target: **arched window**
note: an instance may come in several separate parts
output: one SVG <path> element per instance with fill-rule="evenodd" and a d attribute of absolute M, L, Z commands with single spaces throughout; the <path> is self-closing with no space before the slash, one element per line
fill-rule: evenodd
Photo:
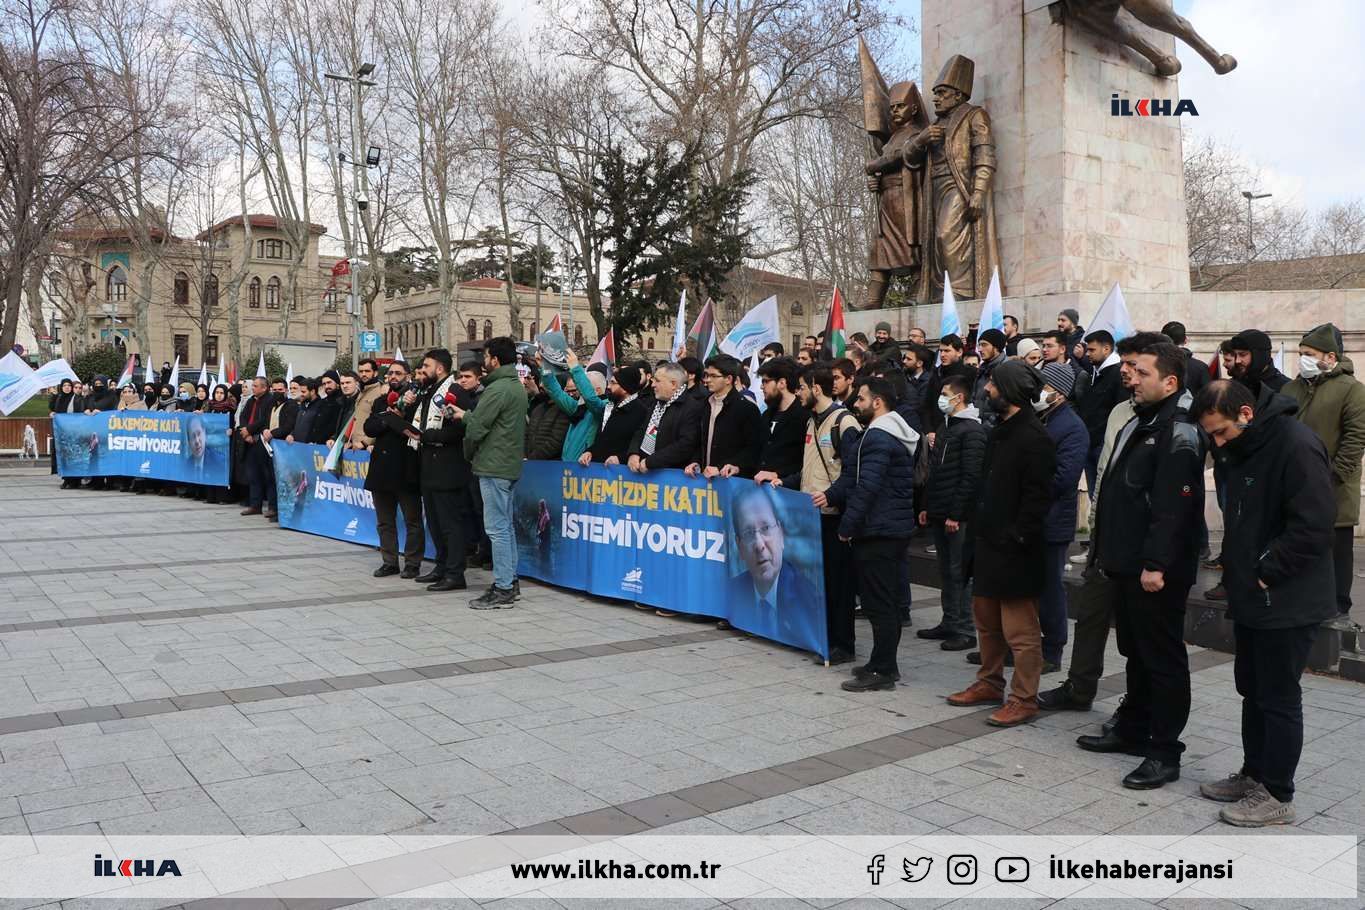
<path fill-rule="evenodd" d="M 477 341 L 477 325 L 474 319 L 467 320 L 466 328 L 467 342 L 473 342 Z"/>
<path fill-rule="evenodd" d="M 655 338 L 650 336 L 647 340 L 647 350 L 651 351 L 655 351 Z"/>
<path fill-rule="evenodd" d="M 438 344 L 437 323 L 435 319 L 429 321 L 429 331 L 432 344 L 434 345 Z"/>
<path fill-rule="evenodd" d="M 266 285 L 266 309 L 280 309 L 280 297 L 281 283 L 278 276 L 272 276 L 268 281 Z"/>
<path fill-rule="evenodd" d="M 582 346 L 584 342 L 583 330 L 581 324 L 574 327 L 574 342 L 575 346 Z"/>
<path fill-rule="evenodd" d="M 422 322 L 417 323 L 418 335 L 418 341 L 419 345 L 424 345 L 426 342 L 426 324 Z"/>
<path fill-rule="evenodd" d="M 121 265 L 116 264 L 107 272 L 106 287 L 106 301 L 125 301 L 127 293 L 127 274 Z"/>
<path fill-rule="evenodd" d="M 259 309 L 261 305 L 261 282 L 259 277 L 253 277 L 249 283 L 248 298 L 248 307 L 254 309 Z"/>
<path fill-rule="evenodd" d="M 799 300 L 792 303 L 790 309 L 791 316 L 799 316 L 803 315 L 803 304 Z"/>
<path fill-rule="evenodd" d="M 173 286 L 173 303 L 175 307 L 182 309 L 188 309 L 189 279 L 187 274 L 182 271 L 175 274 Z"/>
<path fill-rule="evenodd" d="M 483 340 L 489 340 L 492 336 L 492 324 L 491 320 L 485 320 L 483 324 Z"/>
<path fill-rule="evenodd" d="M 337 310 L 337 293 L 335 289 L 328 289 L 324 296 L 324 311 L 328 313 L 335 313 Z"/>
<path fill-rule="evenodd" d="M 539 326 L 537 322 L 533 321 L 530 325 L 530 329 L 529 340 L 534 341 L 539 333 Z"/>
<path fill-rule="evenodd" d="M 219 281 L 215 274 L 211 273 L 205 277 L 204 288 L 204 293 L 206 302 L 209 309 L 216 309 L 219 304 Z"/>

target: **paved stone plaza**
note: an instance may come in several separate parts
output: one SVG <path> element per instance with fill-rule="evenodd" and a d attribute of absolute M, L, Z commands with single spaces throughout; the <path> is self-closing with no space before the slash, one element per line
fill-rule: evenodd
<path fill-rule="evenodd" d="M 408 580 L 371 578 L 377 556 L 366 548 L 284 530 L 230 508 L 165 497 L 61 490 L 45 470 L 0 469 L 0 511 L 7 519 L 0 564 L 0 834 L 462 834 L 519 831 L 588 835 L 642 832 L 808 834 L 1229 834 L 1196 786 L 1239 768 L 1239 707 L 1227 654 L 1194 652 L 1194 703 L 1182 780 L 1157 792 L 1133 793 L 1118 784 L 1135 759 L 1081 753 L 1072 740 L 1112 711 L 1123 683 L 1111 674 L 1095 714 L 1043 716 L 1036 724 L 1003 732 L 984 725 L 985 712 L 953 709 L 942 698 L 972 678 L 962 658 L 908 635 L 901 645 L 902 685 L 894 692 L 853 696 L 838 690 L 845 671 L 814 666 L 805 654 L 742 635 L 528 582 L 515 610 L 470 612 L 465 595 L 429 594 Z M 1352 682 L 1309 676 L 1305 683 L 1306 739 L 1296 799 L 1299 832 L 1356 835 L 1365 829 L 1365 690 Z M 1173 900 L 1160 907 L 1309 906 L 1312 902 Z M 937 621 L 937 591 L 916 588 L 915 625 Z M 1043 907 L 1052 901 L 936 901 L 904 906 Z M 1067 900 L 1060 907 L 1147 908 L 1146 902 Z M 1111 642 L 1109 673 L 1122 670 Z M 486 586 L 488 573 L 472 572 L 471 584 Z M 1314 906 L 1361 907 L 1360 900 Z M 860 622 L 860 651 L 871 636 Z"/>

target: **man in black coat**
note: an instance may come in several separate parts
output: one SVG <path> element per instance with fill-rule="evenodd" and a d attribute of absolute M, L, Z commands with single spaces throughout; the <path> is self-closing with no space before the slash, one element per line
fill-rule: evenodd
<path fill-rule="evenodd" d="M 702 427 L 702 405 L 694 398 L 686 396 L 686 370 L 674 363 L 664 363 L 656 369 L 653 380 L 653 407 L 647 419 L 642 422 L 631 443 L 628 465 L 633 472 L 642 473 L 652 469 L 683 468 L 697 459 Z"/>
<path fill-rule="evenodd" d="M 757 406 L 742 395 L 736 387 L 742 368 L 740 361 L 728 355 L 719 355 L 706 361 L 702 375 L 708 395 L 701 400 L 701 446 L 696 459 L 684 469 L 689 476 L 753 478 L 757 472 L 761 443 L 761 419 Z"/>
<path fill-rule="evenodd" d="M 298 409 L 296 414 L 292 433 L 288 434 L 287 442 L 310 443 L 314 423 L 318 416 L 321 404 L 320 397 L 320 384 L 317 379 L 299 378 L 297 380 L 300 390 L 300 395 L 297 401 Z"/>
<path fill-rule="evenodd" d="M 608 404 L 604 412 L 603 423 L 591 447 L 578 459 L 581 466 L 596 462 L 612 465 L 622 464 L 628 459 L 632 442 L 637 432 L 652 410 L 652 404 L 640 396 L 642 378 L 640 370 L 636 366 L 626 365 L 617 368 L 608 382 L 606 392 Z"/>
<path fill-rule="evenodd" d="M 277 377 L 271 381 L 271 396 L 273 400 L 268 426 L 261 434 L 262 441 L 272 447 L 285 441 L 292 435 L 295 425 L 298 407 L 297 403 L 288 397 L 288 388 L 283 378 Z M 267 485 L 267 500 L 264 515 L 272 521 L 278 521 L 278 506 L 277 489 L 273 457 L 268 456 L 266 466 L 269 471 L 269 479 Z"/>
<path fill-rule="evenodd" d="M 1187 346 L 1187 331 L 1185 325 L 1178 321 L 1170 321 L 1162 327 L 1161 334 L 1165 335 L 1186 354 L 1185 390 L 1196 396 L 1211 380 L 1207 363 L 1194 356 Z"/>
<path fill-rule="evenodd" d="M 380 543 L 381 566 L 373 573 L 375 577 L 384 577 L 400 573 L 398 554 L 397 510 L 401 508 L 405 526 L 402 578 L 414 579 L 419 575 L 425 544 L 419 476 L 419 452 L 412 439 L 417 434 L 411 423 L 417 407 L 417 395 L 409 386 L 408 365 L 403 361 L 392 361 L 385 374 L 388 392 L 376 399 L 363 427 L 364 435 L 374 440 L 364 486 L 372 495 L 376 516 L 376 527 Z"/>
<path fill-rule="evenodd" d="M 1274 365 L 1271 339 L 1264 331 L 1248 328 L 1229 339 L 1228 348 L 1232 355 L 1231 377 L 1248 388 L 1254 396 L 1259 396 L 1262 384 L 1278 393 L 1290 380 Z"/>
<path fill-rule="evenodd" d="M 527 460 L 561 460 L 564 441 L 571 426 L 571 417 L 560 408 L 541 384 L 538 370 L 533 364 L 528 375 L 522 380 L 528 395 L 528 420 L 524 443 L 524 455 Z"/>
<path fill-rule="evenodd" d="M 1236 640 L 1234 676 L 1242 702 L 1243 765 L 1226 780 L 1200 785 L 1204 797 L 1232 804 L 1219 812 L 1223 821 L 1243 828 L 1293 823 L 1294 776 L 1303 743 L 1303 723 L 1300 681 L 1320 624 L 1336 616 L 1331 544 L 1336 507 L 1332 470 L 1325 447 L 1315 432 L 1294 417 L 1299 407 L 1293 400 L 1263 387 L 1258 401 L 1240 384 L 1222 380 L 1210 384 L 1195 400 L 1191 411 L 1215 446 L 1215 456 L 1226 463 L 1227 492 L 1223 578 Z"/>
<path fill-rule="evenodd" d="M 312 421 L 308 438 L 296 437 L 297 441 L 325 445 L 330 440 L 334 440 L 339 430 L 338 426 L 342 409 L 342 394 L 339 387 L 340 375 L 334 370 L 326 370 L 320 378 L 320 394 L 316 415 Z"/>
<path fill-rule="evenodd" d="M 1037 604 L 1044 588 L 1044 524 L 1049 508 L 1055 461 L 1054 443 L 1031 407 L 1044 385 L 1040 373 L 1021 360 L 1007 360 L 995 369 L 987 385 L 987 403 L 1000 418 L 987 444 L 969 539 L 968 574 L 973 580 L 973 614 L 980 645 L 981 666 L 974 684 L 946 699 L 955 706 L 997 705 L 1004 697 L 1004 668 L 1007 651 L 1014 654 L 1015 666 L 1008 698 L 986 721 L 993 726 L 1014 726 L 1032 720 L 1038 712 L 1036 697 L 1042 668 L 1041 635 Z"/>
<path fill-rule="evenodd" d="M 918 516 L 918 524 L 932 529 L 941 584 L 942 619 L 936 626 L 917 631 L 918 638 L 940 641 L 940 650 L 959 651 L 971 648 L 977 644 L 975 624 L 972 617 L 971 584 L 964 570 L 964 547 L 977 496 L 988 436 L 971 401 L 972 385 L 964 375 L 951 375 L 943 383 L 941 395 L 947 422 L 938 432 L 930 454 L 929 474 L 924 493 L 924 505 Z"/>
<path fill-rule="evenodd" d="M 969 383 L 974 385 L 976 378 L 976 370 L 963 362 L 963 343 L 961 338 L 955 334 L 949 334 L 939 340 L 939 366 L 926 388 L 921 411 L 922 426 L 931 435 L 945 423 L 945 414 L 937 407 L 943 386 L 949 376 L 956 375 L 964 377 Z"/>
<path fill-rule="evenodd" d="M 429 591 L 463 590 L 468 586 L 464 574 L 467 559 L 465 539 L 466 509 L 469 500 L 465 493 L 471 482 L 472 472 L 463 450 L 465 422 L 454 418 L 446 402 L 447 395 L 455 395 L 457 407 L 463 410 L 473 405 L 471 394 L 458 385 L 451 373 L 452 359 L 448 350 L 435 348 L 423 357 L 424 387 L 418 399 L 406 436 L 411 439 L 415 433 L 419 442 L 420 484 L 422 503 L 435 552 L 434 564 L 430 572 L 416 577 L 415 581 L 426 584 Z"/>
<path fill-rule="evenodd" d="M 776 474 L 790 488 L 799 488 L 806 430 L 810 417 L 810 412 L 796 400 L 800 367 L 793 358 L 777 357 L 766 362 L 760 367 L 761 389 L 767 409 L 763 415 L 764 419 L 757 466 L 760 472 Z"/>
<path fill-rule="evenodd" d="M 274 401 L 265 378 L 257 376 L 251 383 L 251 394 L 243 408 L 236 432 L 245 447 L 245 465 L 249 491 L 246 509 L 240 511 L 242 515 L 262 514 L 262 506 L 269 494 L 268 485 L 274 481 L 268 454 L 265 450 L 262 435 L 268 429 Z"/>
<path fill-rule="evenodd" d="M 1186 599 L 1197 572 L 1200 520 L 1203 504 L 1204 443 L 1180 403 L 1186 359 L 1178 347 L 1159 341 L 1136 353 L 1133 387 L 1136 416 L 1119 432 L 1100 487 L 1092 545 L 1095 567 L 1112 580 L 1119 651 L 1127 658 L 1127 693 L 1112 731 L 1099 736 L 1079 736 L 1078 743 L 1083 750 L 1144 756 L 1142 764 L 1122 780 L 1128 789 L 1155 789 L 1180 778 L 1181 734 L 1188 719 L 1191 698 L 1188 658 L 1183 639 Z"/>
<path fill-rule="evenodd" d="M 1084 465 L 1084 472 L 1088 491 L 1094 491 L 1099 456 L 1103 443 L 1108 418 L 1114 406 L 1125 397 L 1126 393 L 1120 381 L 1120 359 L 1115 349 L 1115 340 L 1109 331 L 1101 329 L 1086 335 L 1086 367 L 1075 395 L 1075 411 L 1085 425 L 1089 435 L 1089 446 Z"/>

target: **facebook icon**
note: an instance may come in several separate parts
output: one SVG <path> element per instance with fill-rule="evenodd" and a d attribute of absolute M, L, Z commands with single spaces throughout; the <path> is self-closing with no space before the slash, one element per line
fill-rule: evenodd
<path fill-rule="evenodd" d="M 880 879 L 884 870 L 885 860 L 884 854 L 878 854 L 872 858 L 871 862 L 867 869 L 871 877 L 871 883 L 874 887 L 880 884 Z"/>

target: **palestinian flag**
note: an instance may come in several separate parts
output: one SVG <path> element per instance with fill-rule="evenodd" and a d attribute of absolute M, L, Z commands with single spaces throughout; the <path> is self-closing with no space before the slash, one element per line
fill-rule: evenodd
<path fill-rule="evenodd" d="M 564 332 L 560 313 L 556 313 L 544 330 L 546 332 Z"/>
<path fill-rule="evenodd" d="M 130 355 L 127 360 L 124 368 L 118 379 L 116 388 L 121 389 L 133 382 L 135 357 Z"/>
<path fill-rule="evenodd" d="M 336 439 L 324 463 L 324 470 L 335 474 L 340 473 L 343 453 L 355 425 L 355 418 L 353 415 L 347 424 L 345 430 Z"/>
<path fill-rule="evenodd" d="M 846 349 L 846 335 L 842 297 L 837 286 L 833 292 L 832 300 L 824 331 L 825 335 L 825 344 L 831 352 L 831 356 L 835 359 L 844 357 Z"/>
<path fill-rule="evenodd" d="M 697 358 L 703 362 L 716 354 L 720 352 L 719 339 L 715 322 L 713 301 L 709 299 L 699 313 L 688 335 L 688 339 L 697 342 Z"/>
<path fill-rule="evenodd" d="M 613 374 L 616 361 L 616 347 L 614 337 L 614 328 L 609 328 L 608 332 L 600 340 L 589 361 L 589 365 L 596 363 L 603 363 L 607 368 L 608 379 Z"/>

